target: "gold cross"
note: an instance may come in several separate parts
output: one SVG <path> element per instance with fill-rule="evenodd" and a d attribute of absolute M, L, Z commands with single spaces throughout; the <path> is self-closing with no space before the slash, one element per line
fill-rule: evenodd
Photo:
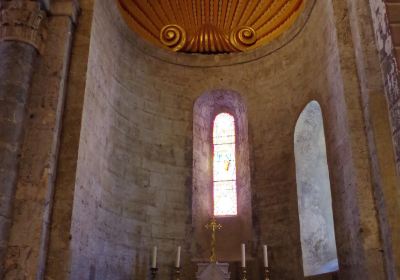
<path fill-rule="evenodd" d="M 221 229 L 222 227 L 222 225 L 217 223 L 215 216 L 210 220 L 210 222 L 209 223 L 205 225 L 206 229 L 210 229 L 211 231 L 211 251 L 210 262 L 216 263 L 217 261 L 215 249 L 216 245 L 216 231 Z"/>

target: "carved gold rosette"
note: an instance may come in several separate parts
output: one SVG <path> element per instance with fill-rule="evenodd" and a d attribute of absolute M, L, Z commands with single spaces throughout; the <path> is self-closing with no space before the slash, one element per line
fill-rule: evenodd
<path fill-rule="evenodd" d="M 280 35 L 292 25 L 303 10 L 306 0 L 116 0 L 124 19 L 133 30 L 146 39 L 160 46 L 176 51 L 195 53 L 225 53 L 245 51 L 251 50 L 267 43 Z"/>
<path fill-rule="evenodd" d="M 47 34 L 45 27 L 46 13 L 40 9 L 40 4 L 35 1 L 0 1 L 0 41 L 21 41 L 30 44 L 36 48 L 39 52 L 43 53 L 45 39 Z"/>

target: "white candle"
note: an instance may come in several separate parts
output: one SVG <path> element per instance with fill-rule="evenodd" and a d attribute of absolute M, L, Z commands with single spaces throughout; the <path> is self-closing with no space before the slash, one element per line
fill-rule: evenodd
<path fill-rule="evenodd" d="M 150 267 L 155 268 L 157 267 L 157 247 L 155 246 L 153 247 L 152 262 L 152 266 Z"/>
<path fill-rule="evenodd" d="M 180 260 L 181 250 L 181 246 L 178 246 L 176 260 L 176 265 L 175 265 L 178 269 L 180 266 Z"/>
<path fill-rule="evenodd" d="M 245 250 L 245 244 L 241 244 L 241 257 L 242 265 L 241 265 L 243 268 L 246 267 L 246 263 Z"/>
<path fill-rule="evenodd" d="M 267 245 L 265 245 L 263 246 L 264 262 L 264 267 L 268 267 L 268 256 Z"/>

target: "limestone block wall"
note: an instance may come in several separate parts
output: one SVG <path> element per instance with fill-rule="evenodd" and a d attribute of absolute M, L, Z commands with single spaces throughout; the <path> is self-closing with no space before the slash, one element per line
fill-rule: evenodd
<path fill-rule="evenodd" d="M 254 231 L 259 244 L 268 244 L 271 249 L 270 262 L 278 279 L 299 279 L 303 278 L 293 141 L 294 129 L 298 116 L 309 101 L 316 100 L 321 104 L 327 133 L 327 152 L 332 184 L 333 208 L 341 279 L 368 279 L 368 272 L 377 279 L 384 279 L 383 262 L 370 176 L 368 148 L 356 72 L 342 59 L 355 55 L 344 47 L 349 40 L 349 24 L 338 1 L 309 1 L 306 11 L 296 26 L 272 44 L 247 54 L 206 57 L 192 55 L 168 53 L 147 44 L 131 32 L 119 16 L 114 0 L 96 1 L 94 14 L 74 199 L 71 235 L 71 279 L 145 279 L 148 272 L 151 248 L 156 244 L 159 248 L 160 277 L 164 279 L 171 274 L 176 246 L 182 245 L 183 274 L 186 279 L 193 279 L 195 268 L 192 262 L 191 240 L 193 231 L 191 206 L 193 137 L 193 108 L 195 100 L 204 93 L 217 89 L 231 90 L 240 94 L 248 110 L 251 179 Z M 262 254 L 260 246 L 254 246 L 251 253 L 261 259 Z"/>
<path fill-rule="evenodd" d="M 400 87 L 400 83 L 399 68 L 395 66 L 400 64 L 396 60 L 396 55 L 398 59 L 399 49 L 398 45 L 399 43 L 399 27 L 400 3 L 396 0 L 390 0 L 386 1 L 380 0 L 378 1 L 370 1 L 377 46 L 380 58 L 380 62 L 383 74 L 384 83 L 386 96 L 390 114 L 392 129 L 393 140 L 395 144 L 395 150 L 398 173 L 400 169 Z"/>
<path fill-rule="evenodd" d="M 370 80 L 368 87 L 371 92 L 366 104 L 372 121 L 367 126 L 370 132 L 375 131 L 373 138 L 376 144 L 376 150 L 372 152 L 374 156 L 380 159 L 372 164 L 374 170 L 380 169 L 379 175 L 374 175 L 375 179 L 375 195 L 378 207 L 380 210 L 380 220 L 384 249 L 390 257 L 387 260 L 386 264 L 388 273 L 391 278 L 400 277 L 400 264 L 398 260 L 400 259 L 400 226 L 398 222 L 398 215 L 400 207 L 400 193 L 398 177 L 392 169 L 391 162 L 397 162 L 397 174 L 399 174 L 400 167 L 399 163 L 400 153 L 400 147 L 399 143 L 400 139 L 399 129 L 400 119 L 400 89 L 399 74 L 395 56 L 396 52 L 395 47 L 397 39 L 396 30 L 396 23 L 398 19 L 397 13 L 399 8 L 398 1 L 370 1 L 370 7 L 373 26 L 373 30 L 376 40 L 376 46 L 379 56 L 375 58 L 375 51 L 369 54 L 365 54 L 369 61 L 378 60 L 368 65 L 361 66 L 368 72 L 377 71 L 379 67 L 382 73 L 383 81 L 383 91 L 385 95 L 385 100 L 382 100 L 382 89 L 376 87 L 381 81 Z M 389 114 L 381 110 L 384 102 L 387 106 Z M 386 116 L 388 116 L 390 128 L 384 128 L 384 123 L 387 123 Z M 389 152 L 393 142 L 394 143 L 393 154 Z M 362 38 L 363 43 L 367 41 L 367 38 Z M 383 139 L 389 137 L 389 133 L 391 140 L 385 140 Z"/>

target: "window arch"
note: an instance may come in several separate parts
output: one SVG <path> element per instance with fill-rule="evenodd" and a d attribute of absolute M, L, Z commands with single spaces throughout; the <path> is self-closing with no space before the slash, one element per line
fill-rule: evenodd
<path fill-rule="evenodd" d="M 237 201 L 236 178 L 236 150 L 235 119 L 230 113 L 220 113 L 214 118 L 213 133 L 213 211 L 215 216 L 233 216 L 237 215 Z"/>
<path fill-rule="evenodd" d="M 304 109 L 300 115 L 295 128 L 294 139 L 294 148 L 295 156 L 297 189 L 300 225 L 300 232 L 303 262 L 303 267 L 305 276 L 309 276 L 332 272 L 338 270 L 338 261 L 334 229 L 330 180 L 327 159 L 325 138 L 322 113 L 319 103 L 315 101 L 311 101 Z"/>
<path fill-rule="evenodd" d="M 205 93 L 198 97 L 193 108 L 193 160 L 191 197 L 192 209 L 193 241 L 193 255 L 195 259 L 207 261 L 210 253 L 210 232 L 204 227 L 216 213 L 218 222 L 224 227 L 218 234 L 218 238 L 225 242 L 218 242 L 216 246 L 217 257 L 219 261 L 239 261 L 241 257 L 240 250 L 236 250 L 236 244 L 245 243 L 251 244 L 253 240 L 252 231 L 252 208 L 250 178 L 250 169 L 247 108 L 244 101 L 238 93 L 227 90 L 215 90 Z M 235 188 L 223 189 L 214 188 L 214 184 L 225 184 L 227 180 L 221 180 L 221 178 L 229 178 L 227 174 L 235 174 Z M 230 157 L 223 153 L 217 157 L 215 155 L 221 147 L 214 148 L 214 144 L 223 143 L 230 146 Z M 233 203 L 218 202 L 218 191 L 221 191 L 223 198 L 228 196 L 232 198 Z M 222 170 L 222 174 L 213 174 L 219 170 L 213 168 L 219 164 L 220 168 L 225 168 L 225 164 L 229 164 L 228 170 Z M 214 206 L 214 202 L 219 205 L 224 205 L 221 210 Z M 214 139 L 214 131 L 216 136 L 223 135 Z M 226 124 L 219 127 L 220 122 Z M 234 134 L 234 143 L 231 142 Z M 226 172 L 235 170 L 233 173 Z M 220 161 L 215 163 L 219 157 Z"/>

